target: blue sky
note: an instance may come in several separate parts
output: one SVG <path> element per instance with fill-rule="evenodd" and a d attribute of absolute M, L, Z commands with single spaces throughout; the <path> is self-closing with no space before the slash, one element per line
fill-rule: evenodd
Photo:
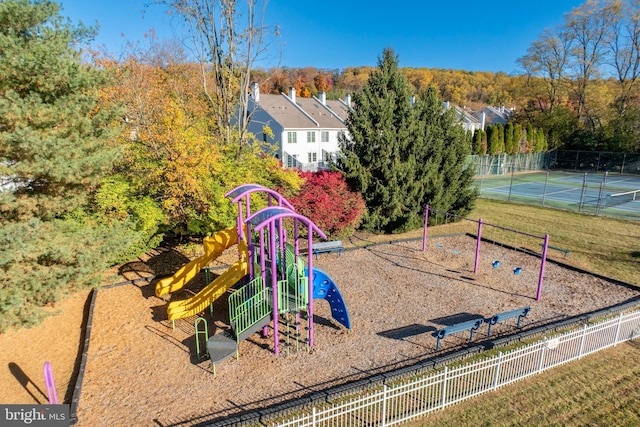
<path fill-rule="evenodd" d="M 399 57 L 399 66 L 406 67 L 439 68 L 513 73 L 517 71 L 516 59 L 525 54 L 527 49 L 543 30 L 561 24 L 565 13 L 582 4 L 585 0 L 482 1 L 412 0 L 384 2 L 353 0 L 311 2 L 303 0 L 270 0 L 267 5 L 266 14 L 267 23 L 279 25 L 283 44 L 280 65 L 291 67 L 309 66 L 326 69 L 341 69 L 352 66 L 374 66 L 385 47 L 391 47 Z M 112 53 L 121 53 L 125 41 L 144 40 L 144 34 L 153 29 L 158 38 L 183 38 L 177 18 L 169 16 L 161 6 L 149 5 L 153 0 L 59 0 L 63 8 L 61 14 L 76 22 L 81 21 L 87 25 L 94 25 L 97 21 L 100 27 L 96 43 L 103 45 Z M 278 65 L 279 57 L 274 48 L 265 67 Z"/>

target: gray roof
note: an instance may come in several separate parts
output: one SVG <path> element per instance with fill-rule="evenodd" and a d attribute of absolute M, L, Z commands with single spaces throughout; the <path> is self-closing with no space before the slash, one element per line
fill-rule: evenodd
<path fill-rule="evenodd" d="M 324 105 L 318 100 L 314 98 L 308 98 L 296 97 L 296 104 L 300 107 L 315 120 L 320 128 L 341 129 L 345 127 L 344 123 L 338 118 Z"/>
<path fill-rule="evenodd" d="M 334 113 L 339 116 L 342 121 L 346 121 L 349 115 L 349 108 L 343 101 L 337 100 L 326 100 L 326 106 Z"/>
<path fill-rule="evenodd" d="M 269 95 L 261 94 L 257 105 L 266 112 L 284 128 L 294 129 L 296 128 L 309 129 L 307 128 L 318 127 L 316 123 L 293 104 L 285 94 L 277 95 Z"/>
<path fill-rule="evenodd" d="M 285 129 L 308 129 L 312 128 L 329 129 L 345 129 L 344 121 L 348 115 L 348 107 L 343 103 L 339 101 L 326 101 L 328 105 L 323 105 L 319 99 L 315 98 L 310 98 L 296 97 L 296 101 L 295 105 L 287 95 L 283 93 L 279 95 L 260 94 L 257 105 L 266 112 Z"/>

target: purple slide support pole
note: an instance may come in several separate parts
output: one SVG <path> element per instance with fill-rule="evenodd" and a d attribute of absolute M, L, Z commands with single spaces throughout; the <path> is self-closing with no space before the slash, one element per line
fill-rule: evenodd
<path fill-rule="evenodd" d="M 278 323 L 279 316 L 278 299 L 277 278 L 276 253 L 275 220 L 269 223 L 270 232 L 269 241 L 271 256 L 271 281 L 273 300 L 273 309 L 274 323 L 273 327 L 274 335 L 274 352 L 277 356 L 279 353 L 279 346 Z"/>
<path fill-rule="evenodd" d="M 260 251 L 261 273 L 263 292 L 267 293 L 266 292 L 266 276 L 265 249 L 264 251 L 265 246 L 264 235 L 265 230 L 263 227 L 260 231 L 260 246 L 261 250 Z M 268 334 L 268 327 L 265 325 L 263 328 L 263 337 L 267 338 Z"/>
<path fill-rule="evenodd" d="M 294 218 L 294 255 L 295 271 L 297 271 L 298 260 L 299 256 L 299 233 L 298 229 L 299 225 L 299 220 L 296 218 Z"/>
<path fill-rule="evenodd" d="M 50 362 L 46 361 L 44 365 L 44 374 L 48 399 L 50 404 L 58 404 L 58 399 L 55 384 L 51 367 Z"/>
<path fill-rule="evenodd" d="M 541 298 L 542 286 L 544 275 L 546 261 L 546 257 L 548 246 L 549 238 L 549 234 L 545 234 L 543 249 L 541 260 L 541 264 L 537 292 L 536 297 L 536 301 L 540 301 Z"/>
<path fill-rule="evenodd" d="M 314 336 L 313 334 L 314 330 L 313 325 L 313 258 L 312 237 L 313 229 L 310 221 L 308 227 L 308 252 L 307 250 L 308 276 L 309 302 L 308 301 L 309 321 L 309 346 L 312 347 L 314 340 L 313 341 Z"/>
<path fill-rule="evenodd" d="M 474 272 L 475 275 L 478 271 L 479 260 L 480 252 L 481 237 L 482 231 L 482 225 L 483 223 L 482 218 L 479 218 L 478 223 L 478 227 L 477 240 L 475 257 Z"/>
<path fill-rule="evenodd" d="M 426 245 L 427 229 L 428 219 L 429 207 L 430 206 L 426 205 L 425 212 L 425 216 L 423 232 L 422 247 L 422 252 L 426 252 Z"/>
<path fill-rule="evenodd" d="M 242 225 L 243 221 L 242 208 L 242 203 L 240 200 L 238 203 L 238 210 L 237 225 L 238 241 L 242 240 L 243 234 L 243 229 Z"/>

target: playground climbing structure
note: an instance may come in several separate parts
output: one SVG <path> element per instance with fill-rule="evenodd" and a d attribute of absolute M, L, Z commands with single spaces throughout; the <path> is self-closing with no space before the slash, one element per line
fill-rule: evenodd
<path fill-rule="evenodd" d="M 351 325 L 345 302 L 337 286 L 326 273 L 313 267 L 312 248 L 314 234 L 326 240 L 326 235 L 309 219 L 295 212 L 293 206 L 277 192 L 256 184 L 246 184 L 236 188 L 225 195 L 238 206 L 237 227 L 217 233 L 208 241 L 209 251 L 205 246 L 205 255 L 181 268 L 173 277 L 165 279 L 156 285 L 156 296 L 163 296 L 182 287 L 212 260 L 234 244 L 238 245 L 238 261 L 201 291 L 189 299 L 169 303 L 167 310 L 169 320 L 192 316 L 202 311 L 231 288 L 235 289 L 228 297 L 230 330 L 210 337 L 207 342 L 207 350 L 212 362 L 215 374 L 215 365 L 238 352 L 239 343 L 260 330 L 266 337 L 270 326 L 273 332 L 273 350 L 276 355 L 280 353 L 280 347 L 283 342 L 288 351 L 295 343 L 296 349 L 301 344 L 314 346 L 313 300 L 320 298 L 328 301 L 333 318 L 350 331 Z M 252 214 L 250 195 L 256 192 L 266 193 L 268 206 Z M 286 329 L 282 340 L 280 328 L 281 323 Z M 306 242 L 306 254 L 301 254 L 301 246 Z M 305 230 L 306 240 L 300 237 L 300 230 Z"/>

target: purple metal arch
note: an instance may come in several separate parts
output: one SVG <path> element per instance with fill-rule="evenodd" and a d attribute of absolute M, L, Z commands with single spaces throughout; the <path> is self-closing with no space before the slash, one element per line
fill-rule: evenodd
<path fill-rule="evenodd" d="M 226 193 L 224 197 L 232 197 L 232 203 L 238 203 L 237 229 L 239 241 L 245 239 L 244 232 L 247 232 L 246 240 L 247 242 L 249 259 L 253 259 L 255 254 L 255 248 L 252 239 L 252 234 L 251 225 L 247 224 L 246 230 L 242 225 L 244 221 L 242 203 L 243 197 L 245 200 L 245 209 L 247 217 L 251 216 L 250 194 L 256 192 L 265 192 L 268 196 L 268 205 L 271 206 L 275 197 L 279 206 L 285 205 L 292 210 L 296 210 L 284 197 L 277 192 L 273 190 L 258 184 L 243 184 Z M 249 275 L 251 281 L 255 278 L 254 264 L 250 261 L 249 266 Z"/>
<path fill-rule="evenodd" d="M 251 224 L 256 232 L 265 226 L 270 222 L 282 218 L 289 217 L 297 219 L 307 226 L 311 226 L 312 231 L 315 231 L 321 238 L 326 240 L 327 238 L 324 232 L 317 227 L 310 219 L 287 208 L 283 207 L 267 207 L 252 215 L 245 220 L 245 224 L 251 223 Z"/>
<path fill-rule="evenodd" d="M 285 199 L 282 195 L 275 191 L 266 187 L 256 184 L 247 184 L 237 187 L 226 194 L 225 193 L 225 197 L 233 197 L 232 202 L 233 203 L 240 201 L 242 197 L 250 194 L 254 192 L 262 191 L 267 193 L 269 196 L 273 196 L 278 202 L 279 206 L 285 205 L 292 210 L 296 210 L 291 204 L 291 203 Z"/>

